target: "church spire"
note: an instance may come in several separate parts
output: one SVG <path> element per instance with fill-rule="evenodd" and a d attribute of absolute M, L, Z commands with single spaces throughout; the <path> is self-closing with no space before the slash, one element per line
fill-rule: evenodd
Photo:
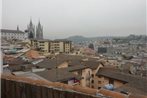
<path fill-rule="evenodd" d="M 39 18 L 38 26 L 40 29 L 41 25 L 40 20 Z"/>
<path fill-rule="evenodd" d="M 28 37 L 31 38 L 35 38 L 35 27 L 32 22 L 32 19 L 30 17 L 30 24 L 28 26 L 28 33 L 29 31 Z"/>
<path fill-rule="evenodd" d="M 33 25 L 32 20 L 30 17 L 30 25 Z"/>
<path fill-rule="evenodd" d="M 19 26 L 17 24 L 17 31 L 19 31 Z"/>
<path fill-rule="evenodd" d="M 38 24 L 36 27 L 36 38 L 39 39 L 43 39 L 43 26 L 42 28 L 41 24 L 39 19 Z"/>

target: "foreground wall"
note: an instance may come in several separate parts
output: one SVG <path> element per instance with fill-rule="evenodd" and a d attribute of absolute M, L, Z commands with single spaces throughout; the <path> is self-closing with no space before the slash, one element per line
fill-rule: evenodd
<path fill-rule="evenodd" d="M 101 97 L 97 97 L 90 95 L 88 95 L 81 93 L 73 91 L 64 90 L 59 88 L 48 87 L 44 86 L 35 85 L 28 83 L 27 83 L 20 81 L 11 80 L 2 78 L 1 81 L 1 98 L 99 98 Z"/>
<path fill-rule="evenodd" d="M 53 82 L 49 82 L 41 80 L 35 80 L 28 78 L 20 77 L 12 75 L 1 75 L 1 98 L 147 98 L 147 96 L 135 95 L 131 95 L 133 94 L 128 95 L 122 94 L 118 92 L 115 92 L 103 89 L 99 90 L 84 87 L 76 86 L 71 86 L 61 83 Z M 94 96 L 96 95 L 100 97 L 98 97 Z"/>

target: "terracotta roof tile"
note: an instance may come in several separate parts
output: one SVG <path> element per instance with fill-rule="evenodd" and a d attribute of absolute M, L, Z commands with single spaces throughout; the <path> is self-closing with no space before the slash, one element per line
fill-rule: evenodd
<path fill-rule="evenodd" d="M 109 96 L 113 98 L 127 98 L 127 95 L 116 92 L 103 89 L 102 89 L 98 92 L 104 95 Z"/>
<path fill-rule="evenodd" d="M 30 59 L 35 59 L 40 57 L 39 53 L 37 53 L 39 52 L 34 50 L 30 50 L 24 54 Z"/>

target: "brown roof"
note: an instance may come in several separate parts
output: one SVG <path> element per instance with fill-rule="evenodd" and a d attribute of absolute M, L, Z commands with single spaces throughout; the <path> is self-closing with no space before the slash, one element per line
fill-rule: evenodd
<path fill-rule="evenodd" d="M 126 80 L 129 80 L 129 77 L 125 77 L 128 76 L 128 75 L 120 73 L 120 70 L 112 68 L 100 68 L 98 72 L 97 71 L 97 76 L 101 75 L 102 76 L 103 76 L 114 79 L 119 80 L 125 82 L 129 82 Z"/>
<path fill-rule="evenodd" d="M 50 81 L 55 82 L 62 82 L 67 81 L 73 78 L 80 79 L 81 79 L 81 77 L 72 73 L 67 71 L 66 69 L 62 68 L 58 69 L 55 69 L 47 70 L 39 72 L 36 72 L 34 73 Z"/>
<path fill-rule="evenodd" d="M 12 72 L 19 71 L 30 71 L 33 66 L 34 68 L 34 65 L 30 64 L 25 64 L 23 65 L 19 65 L 9 66 L 9 68 Z"/>
<path fill-rule="evenodd" d="M 30 50 L 26 52 L 25 55 L 30 59 L 35 59 L 40 57 L 39 53 L 37 53 L 39 52 L 34 50 Z"/>
<path fill-rule="evenodd" d="M 85 58 L 81 56 L 71 55 L 60 54 L 58 55 L 53 59 L 45 59 L 41 62 L 37 64 L 36 65 L 36 66 L 46 68 L 50 68 L 48 69 L 52 68 L 56 68 L 55 67 L 60 65 L 61 64 L 65 62 L 67 62 L 70 67 L 76 68 L 76 67 L 72 67 L 75 66 L 77 66 L 77 68 L 79 67 L 85 65 L 90 68 L 95 69 L 97 68 L 100 62 L 96 61 L 94 60 L 96 59 L 91 59 L 88 61 L 83 61 L 81 60 Z"/>
<path fill-rule="evenodd" d="M 127 95 L 117 92 L 104 89 L 100 89 L 98 92 L 106 96 L 109 96 L 113 98 L 147 98 L 147 96 L 138 94 L 134 94 L 136 95 L 132 94 Z"/>
<path fill-rule="evenodd" d="M 81 70 L 88 68 L 90 68 L 88 66 L 80 65 L 78 66 L 73 66 L 66 68 L 64 68 L 71 72 Z"/>
<path fill-rule="evenodd" d="M 131 98 L 147 98 L 147 96 L 140 95 L 136 95 L 132 94 L 128 97 Z"/>
<path fill-rule="evenodd" d="M 25 61 L 20 58 L 13 58 L 9 57 L 11 58 L 7 57 L 4 57 L 3 60 L 5 63 L 11 65 L 9 66 L 21 65 L 25 64 L 29 64 L 29 62 L 27 61 Z"/>
<path fill-rule="evenodd" d="M 77 59 L 71 59 L 73 60 L 68 60 L 68 65 L 70 66 L 74 66 L 81 65 L 81 60 Z"/>
<path fill-rule="evenodd" d="M 124 82 L 128 83 L 127 84 L 126 86 L 126 90 L 127 90 L 133 93 L 136 90 L 132 91 L 134 90 L 129 90 L 130 87 L 132 89 L 133 88 L 139 90 L 141 92 L 143 92 L 139 94 L 146 93 L 147 96 L 147 88 L 146 90 L 147 86 L 147 79 L 139 76 L 136 76 L 128 74 L 121 72 L 117 69 L 107 68 L 99 68 L 101 69 L 97 72 L 97 76 L 100 76 L 98 75 L 103 76 L 109 78 L 110 78 Z M 129 88 L 127 88 L 128 86 Z"/>
<path fill-rule="evenodd" d="M 0 31 L 6 33 L 25 33 L 23 31 L 17 30 L 13 30 L 5 29 L 1 29 Z"/>
<path fill-rule="evenodd" d="M 129 83 L 128 83 L 124 85 L 115 89 L 115 91 L 119 92 L 124 91 L 130 92 L 134 94 L 132 95 L 139 95 L 137 94 L 143 95 L 147 95 L 147 91 L 138 89 L 137 87 L 129 85 L 131 84 Z M 145 85 L 146 85 L 146 84 L 145 83 Z"/>
<path fill-rule="evenodd" d="M 81 63 L 87 66 L 92 69 L 96 69 L 100 64 L 100 62 L 96 61 L 85 61 Z"/>
<path fill-rule="evenodd" d="M 64 60 L 60 59 L 59 60 L 55 59 L 44 59 L 44 60 L 34 65 L 37 66 L 41 68 L 45 68 L 49 69 L 54 68 L 57 66 L 58 66 L 63 63 L 64 63 Z"/>

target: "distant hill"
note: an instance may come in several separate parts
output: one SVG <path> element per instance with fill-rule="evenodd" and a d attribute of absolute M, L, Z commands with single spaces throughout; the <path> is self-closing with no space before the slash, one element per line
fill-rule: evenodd
<path fill-rule="evenodd" d="M 72 37 L 68 37 L 67 39 L 72 41 L 75 42 L 79 42 L 88 40 L 88 38 L 81 36 L 70 36 Z"/>
<path fill-rule="evenodd" d="M 130 35 L 126 37 L 118 37 L 113 39 L 118 43 L 127 43 L 131 41 L 138 42 L 146 43 L 147 41 L 147 36 L 145 35 Z"/>
<path fill-rule="evenodd" d="M 71 36 L 65 39 L 67 39 L 73 41 L 75 43 L 79 43 L 85 41 L 92 41 L 104 39 L 111 39 L 115 40 L 120 43 L 126 43 L 127 42 L 128 43 L 130 41 L 137 40 L 135 41 L 146 42 L 147 40 L 147 36 L 145 35 L 136 35 L 122 36 L 119 37 L 115 36 L 110 36 L 104 37 L 106 36 L 102 37 L 86 37 L 75 35 L 77 36 Z"/>
<path fill-rule="evenodd" d="M 70 40 L 76 43 L 78 43 L 84 41 L 98 40 L 101 39 L 111 39 L 113 37 L 86 37 L 75 35 L 77 36 L 73 36 L 66 38 L 66 39 Z"/>

